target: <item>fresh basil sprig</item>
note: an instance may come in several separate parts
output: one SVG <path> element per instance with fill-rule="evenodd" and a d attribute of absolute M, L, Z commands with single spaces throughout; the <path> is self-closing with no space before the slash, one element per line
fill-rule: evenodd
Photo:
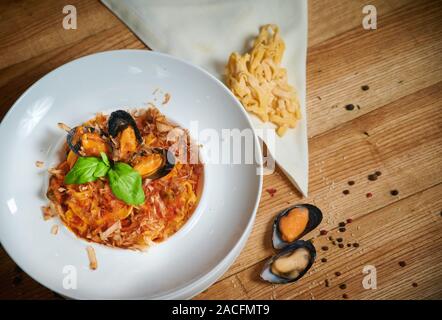
<path fill-rule="evenodd" d="M 145 199 L 145 195 L 142 186 L 142 179 L 140 174 L 129 165 L 125 163 L 116 162 L 112 167 L 105 153 L 101 152 L 101 159 L 93 157 L 79 157 L 74 166 L 65 177 L 65 184 L 81 184 L 94 181 L 99 178 L 107 175 L 112 192 L 117 198 L 129 204 L 136 205 L 144 203 Z"/>
<path fill-rule="evenodd" d="M 109 162 L 106 155 L 102 152 L 102 159 L 97 158 L 93 157 L 79 157 L 72 169 L 68 173 L 65 177 L 64 182 L 67 184 L 82 184 L 94 181 L 101 177 L 105 176 L 110 168 Z M 103 157 L 107 160 L 105 162 Z"/>
<path fill-rule="evenodd" d="M 112 191 L 117 198 L 129 204 L 137 205 L 143 203 L 145 200 L 145 196 L 144 192 L 142 188 L 142 179 L 140 174 L 129 165 L 125 163 L 117 162 L 113 167 L 108 173 L 108 177 L 109 181 Z"/>

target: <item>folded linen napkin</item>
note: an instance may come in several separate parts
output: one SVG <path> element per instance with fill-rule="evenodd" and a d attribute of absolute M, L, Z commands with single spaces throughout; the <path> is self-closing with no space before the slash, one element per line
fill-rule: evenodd
<path fill-rule="evenodd" d="M 283 66 L 287 68 L 289 83 L 295 86 L 300 99 L 302 118 L 295 129 L 289 129 L 282 138 L 276 137 L 272 155 L 282 170 L 303 195 L 307 197 L 308 187 L 308 161 L 307 118 L 305 101 L 306 93 L 307 10 L 307 0 L 138 0 L 100 0 L 113 12 L 151 49 L 173 55 L 193 63 L 202 67 L 223 81 L 224 69 L 230 53 L 236 51 L 242 54 L 246 49 L 246 44 L 258 35 L 259 27 L 265 24 L 277 24 L 287 47 L 283 59 Z M 272 128 L 271 123 L 264 124 L 254 116 L 249 115 L 255 129 Z M 267 137 L 257 132 L 258 136 L 266 142 Z"/>

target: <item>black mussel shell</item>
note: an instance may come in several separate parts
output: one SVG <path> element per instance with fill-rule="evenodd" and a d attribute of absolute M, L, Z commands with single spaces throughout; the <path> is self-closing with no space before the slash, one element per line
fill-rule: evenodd
<path fill-rule="evenodd" d="M 142 141 L 142 137 L 140 132 L 133 117 L 127 112 L 123 110 L 118 110 L 111 113 L 108 120 L 108 131 L 112 138 L 117 137 L 119 133 L 129 126 L 133 128 L 137 140 L 140 144 Z"/>
<path fill-rule="evenodd" d="M 164 160 L 164 162 L 163 166 L 152 174 L 146 177 L 147 178 L 152 180 L 159 179 L 165 176 L 170 173 L 170 171 L 174 168 L 176 160 L 176 159 L 173 153 L 167 149 L 155 148 L 151 150 L 155 153 L 159 153 L 163 156 Z"/>
<path fill-rule="evenodd" d="M 81 142 L 79 138 L 75 144 L 74 141 L 75 134 L 76 134 L 78 129 L 82 130 L 82 133 L 93 132 L 95 132 L 95 128 L 87 126 L 79 126 L 73 128 L 68 132 L 66 140 L 67 142 L 68 147 L 76 154 L 80 156 L 82 155 L 79 153 L 81 149 Z"/>
<path fill-rule="evenodd" d="M 260 275 L 262 279 L 271 283 L 282 284 L 294 282 L 298 280 L 306 274 L 313 264 L 315 260 L 316 256 L 316 251 L 314 246 L 310 241 L 298 240 L 285 247 L 282 251 L 268 260 L 264 266 Z M 272 272 L 272 265 L 274 261 L 281 257 L 289 254 L 300 248 L 306 248 L 310 254 L 308 263 L 305 269 L 295 278 L 291 278 L 278 275 Z"/>
<path fill-rule="evenodd" d="M 309 204 L 298 204 L 285 209 L 278 214 L 274 221 L 273 226 L 273 232 L 272 241 L 274 249 L 281 249 L 293 242 L 287 242 L 283 240 L 279 228 L 279 223 L 281 218 L 289 213 L 293 209 L 299 207 L 303 207 L 308 209 L 309 215 L 309 219 L 307 225 L 305 229 L 294 241 L 295 241 L 301 238 L 306 234 L 314 229 L 321 223 L 323 216 L 321 210 L 317 207 L 313 205 Z"/>

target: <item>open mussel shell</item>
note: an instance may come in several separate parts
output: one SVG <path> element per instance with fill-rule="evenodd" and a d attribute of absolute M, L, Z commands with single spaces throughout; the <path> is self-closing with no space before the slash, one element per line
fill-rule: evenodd
<path fill-rule="evenodd" d="M 298 280 L 303 276 L 304 276 L 314 263 L 316 256 L 316 251 L 312 243 L 309 241 L 298 240 L 287 246 L 279 253 L 268 260 L 264 266 L 260 275 L 263 280 L 276 284 L 281 284 L 290 283 Z"/>
<path fill-rule="evenodd" d="M 323 215 L 320 209 L 313 205 L 309 204 L 298 204 L 285 209 L 279 213 L 274 222 L 273 227 L 272 244 L 275 249 L 281 249 L 301 238 L 306 234 L 316 228 L 321 223 Z M 296 218 L 290 214 L 300 213 Z M 303 218 L 303 213 L 305 214 Z"/>
<path fill-rule="evenodd" d="M 118 110 L 111 113 L 108 120 L 108 131 L 112 138 L 117 138 L 118 134 L 129 126 L 131 126 L 134 131 L 137 140 L 140 144 L 142 141 L 142 137 L 140 132 L 133 117 L 127 112 L 123 110 Z"/>
<path fill-rule="evenodd" d="M 159 179 L 169 174 L 172 169 L 174 168 L 176 160 L 174 154 L 168 150 L 164 149 L 156 148 L 155 151 L 156 152 L 162 155 L 164 159 L 164 162 L 162 166 L 152 174 L 148 175 L 147 178 L 152 180 Z"/>
<path fill-rule="evenodd" d="M 134 169 L 140 173 L 142 177 L 152 180 L 159 179 L 167 175 L 171 172 L 175 165 L 176 159 L 173 153 L 166 149 L 158 148 L 154 148 L 147 151 L 145 150 L 142 151 L 134 157 L 133 162 Z"/>
<path fill-rule="evenodd" d="M 80 138 L 81 134 L 89 132 L 91 133 L 95 132 L 95 128 L 87 126 L 78 126 L 69 130 L 66 139 L 67 144 L 70 149 L 71 150 L 76 154 L 80 156 L 81 156 L 80 152 L 81 148 L 81 140 Z"/>

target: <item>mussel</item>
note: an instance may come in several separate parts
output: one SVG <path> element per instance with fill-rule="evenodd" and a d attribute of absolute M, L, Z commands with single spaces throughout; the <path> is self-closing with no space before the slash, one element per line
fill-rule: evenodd
<path fill-rule="evenodd" d="M 260 275 L 263 280 L 277 284 L 282 284 L 296 281 L 306 274 L 313 264 L 316 257 L 316 251 L 312 243 L 309 241 L 298 240 L 285 247 L 282 251 L 268 260 L 264 266 Z"/>
<path fill-rule="evenodd" d="M 110 149 L 109 144 L 105 140 L 101 134 L 94 128 L 89 126 L 78 126 L 69 130 L 67 136 L 67 143 L 70 149 L 76 154 L 80 156 L 92 156 L 99 157 L 101 152 L 108 153 Z"/>
<path fill-rule="evenodd" d="M 124 130 L 129 127 L 132 128 L 135 137 L 138 143 L 142 144 L 142 137 L 140 132 L 133 117 L 127 112 L 123 110 L 118 110 L 111 113 L 108 120 L 108 131 L 112 138 L 116 138 L 121 131 L 122 134 Z"/>
<path fill-rule="evenodd" d="M 167 175 L 174 167 L 176 160 L 172 152 L 166 149 L 156 148 L 152 148 L 147 150 L 143 150 L 139 153 L 135 155 L 131 161 L 133 168 L 140 173 L 143 178 L 147 178 L 152 180 L 161 178 Z"/>
<path fill-rule="evenodd" d="M 78 156 L 91 156 L 100 157 L 101 152 L 111 155 L 113 150 L 113 159 L 117 161 L 120 160 L 130 163 L 143 177 L 151 180 L 158 179 L 167 175 L 175 166 L 175 155 L 167 149 L 157 148 L 145 147 L 143 139 L 134 119 L 129 113 L 123 110 L 118 110 L 111 113 L 108 119 L 108 132 L 98 132 L 101 130 L 88 126 L 78 126 L 72 129 L 63 126 L 68 132 L 67 139 L 67 143 L 70 149 Z M 68 162 L 76 162 L 76 157 L 70 152 L 68 155 Z M 70 157 L 72 161 L 69 161 Z"/>
<path fill-rule="evenodd" d="M 273 232 L 272 241 L 274 249 L 279 249 L 283 248 L 299 239 L 309 232 L 316 228 L 321 223 L 323 215 L 320 209 L 313 205 L 309 204 L 297 204 L 299 205 L 292 206 L 280 212 L 273 223 Z"/>

